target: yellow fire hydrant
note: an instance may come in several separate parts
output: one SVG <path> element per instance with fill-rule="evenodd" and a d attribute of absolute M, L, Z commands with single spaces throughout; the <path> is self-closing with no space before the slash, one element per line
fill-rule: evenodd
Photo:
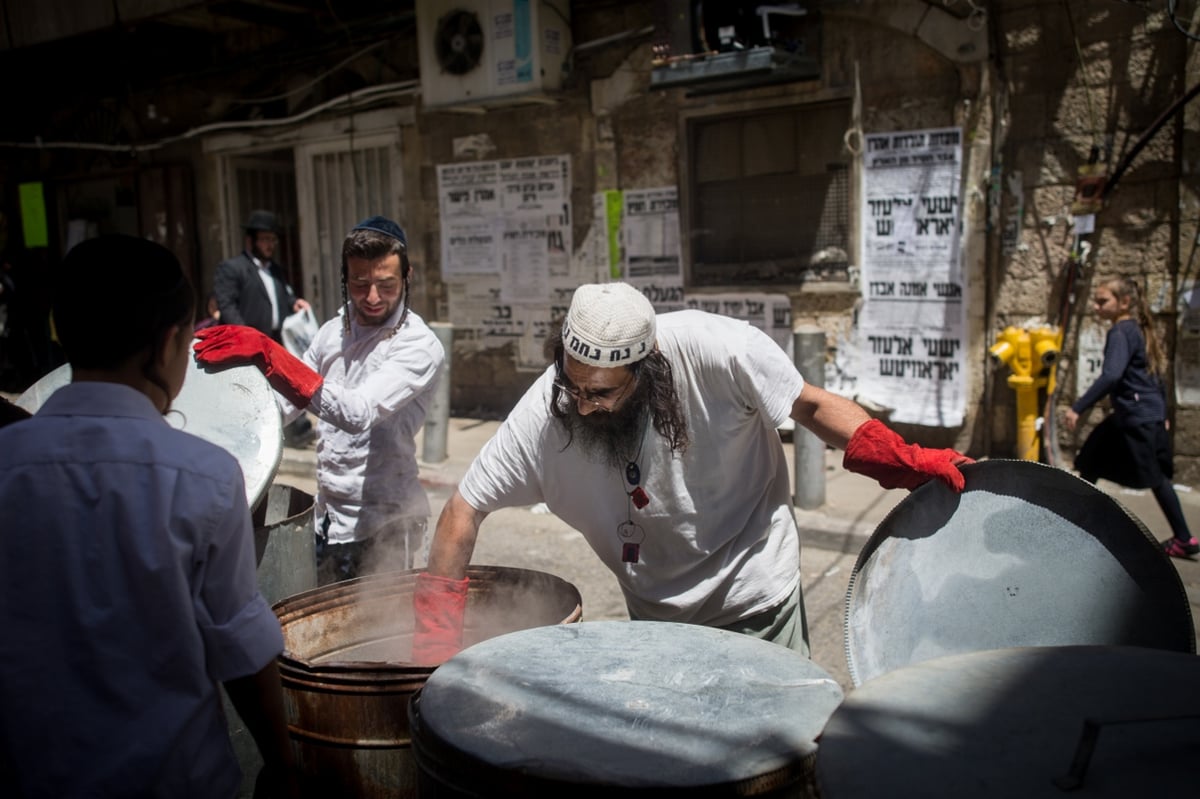
<path fill-rule="evenodd" d="M 1030 330 L 1009 326 L 1001 333 L 996 343 L 988 349 L 994 363 L 1007 365 L 1011 372 L 1006 383 L 1016 392 L 1017 426 L 1017 457 L 1038 462 L 1040 454 L 1038 431 L 1039 407 L 1039 392 L 1043 389 L 1054 392 L 1054 370 L 1061 348 L 1061 331 L 1054 327 L 1043 327 Z"/>

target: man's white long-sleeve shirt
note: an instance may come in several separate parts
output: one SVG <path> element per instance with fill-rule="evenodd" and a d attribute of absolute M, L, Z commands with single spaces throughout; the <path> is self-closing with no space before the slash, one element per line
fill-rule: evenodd
<path fill-rule="evenodd" d="M 318 531 L 329 516 L 328 540 L 332 545 L 368 539 L 383 526 L 399 518 L 429 517 L 429 499 L 420 483 L 414 438 L 424 423 L 430 401 L 445 366 L 446 355 L 441 342 L 420 316 L 410 310 L 402 328 L 392 333 L 402 311 L 401 307 L 380 326 L 363 326 L 352 320 L 349 334 L 344 334 L 340 315 L 324 323 L 302 359 L 325 379 L 307 409 L 318 417 L 317 473 L 318 493 L 313 514 Z M 283 399 L 279 400 L 289 419 L 299 414 Z"/>

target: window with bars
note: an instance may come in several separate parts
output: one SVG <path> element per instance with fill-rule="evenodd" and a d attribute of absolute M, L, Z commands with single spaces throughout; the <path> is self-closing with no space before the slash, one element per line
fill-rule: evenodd
<path fill-rule="evenodd" d="M 842 143 L 849 121 L 849 103 L 830 103 L 728 116 L 692 120 L 688 127 L 690 185 L 688 230 L 691 250 L 691 283 L 698 286 L 740 284 L 776 285 L 848 280 L 850 241 L 850 158 Z"/>

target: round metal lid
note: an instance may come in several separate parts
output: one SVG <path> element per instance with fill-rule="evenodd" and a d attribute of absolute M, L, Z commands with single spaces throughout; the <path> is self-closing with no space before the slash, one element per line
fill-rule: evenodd
<path fill-rule="evenodd" d="M 277 471 L 282 455 L 282 430 L 281 417 L 273 391 L 259 370 L 252 366 L 237 366 L 209 372 L 192 358 L 182 389 L 165 418 L 172 427 L 189 432 L 229 451 L 238 461 L 243 471 L 248 503 L 253 510 L 266 493 Z M 33 414 L 52 393 L 71 381 L 71 369 L 68 363 L 48 373 L 18 397 L 16 404 Z"/>
<path fill-rule="evenodd" d="M 465 649 L 433 672 L 409 712 L 420 716 L 413 735 L 416 752 L 436 737 L 443 756 L 449 748 L 466 757 L 449 758 L 474 774 L 483 766 L 517 771 L 526 779 L 558 780 L 576 785 L 673 788 L 727 785 L 788 768 L 815 752 L 817 736 L 844 695 L 836 681 L 810 660 L 789 649 L 736 633 L 701 626 L 662 622 L 604 621 L 533 628 L 492 638 Z"/>
<path fill-rule="evenodd" d="M 822 732 L 815 771 L 822 799 L 853 799 L 901 794 L 931 799 L 971 797 L 1080 797 L 1187 796 L 1196 794 L 1195 752 L 1200 745 L 1200 691 L 1200 659 L 1196 655 L 1133 647 L 1071 646 L 1063 647 L 1025 647 L 958 654 L 930 660 L 884 674 L 850 692 Z"/>
<path fill-rule="evenodd" d="M 849 674 L 855 685 L 910 664 L 955 653 L 1012 647 L 1091 644 L 1140 646 L 1195 653 L 1195 637 L 1187 595 L 1178 574 L 1146 527 L 1111 496 L 1064 470 L 1025 460 L 986 460 L 963 467 L 967 488 L 959 495 L 934 480 L 911 492 L 878 526 L 856 560 L 847 594 L 844 633 Z"/>

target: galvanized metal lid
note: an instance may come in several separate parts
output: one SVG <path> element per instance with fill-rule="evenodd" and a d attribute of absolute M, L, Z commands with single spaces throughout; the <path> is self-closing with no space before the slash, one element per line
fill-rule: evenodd
<path fill-rule="evenodd" d="M 612 788 L 689 789 L 688 795 L 751 795 L 774 779 L 797 779 L 816 749 L 816 738 L 844 694 L 835 680 L 812 661 L 791 650 L 744 635 L 701 626 L 663 622 L 607 621 L 528 629 L 489 639 L 464 650 L 436 669 L 410 707 L 417 765 L 438 771 L 470 793 L 492 778 L 537 795 L 538 789 L 571 796 L 611 795 Z"/>
<path fill-rule="evenodd" d="M 1024 647 L 973 652 L 932 659 L 884 674 L 850 692 L 824 729 L 817 757 L 816 780 L 822 799 L 857 799 L 900 794 L 935 799 L 1032 797 L 1178 797 L 1196 795 L 1195 751 L 1200 745 L 1200 691 L 1200 659 L 1191 654 L 1135 647 L 1070 646 L 1062 647 Z"/>
<path fill-rule="evenodd" d="M 849 674 L 855 686 L 898 668 L 955 653 L 1012 647 L 1096 644 L 1138 646 L 1195 653 L 1195 636 L 1186 592 L 1175 569 L 1143 523 L 1105 492 L 1064 470 L 1025 460 L 987 460 L 963 467 L 967 488 L 959 495 L 934 480 L 911 493 L 880 523 L 856 560 L 847 594 L 844 633 Z"/>
<path fill-rule="evenodd" d="M 282 455 L 282 433 L 281 416 L 273 391 L 259 370 L 252 366 L 239 366 L 210 371 L 192 359 L 182 389 L 165 418 L 172 427 L 189 432 L 227 450 L 238 460 L 243 472 L 248 503 L 253 510 L 266 494 L 279 466 Z M 17 398 L 16 404 L 33 414 L 53 392 L 70 383 L 72 371 L 69 363 L 49 372 Z"/>

